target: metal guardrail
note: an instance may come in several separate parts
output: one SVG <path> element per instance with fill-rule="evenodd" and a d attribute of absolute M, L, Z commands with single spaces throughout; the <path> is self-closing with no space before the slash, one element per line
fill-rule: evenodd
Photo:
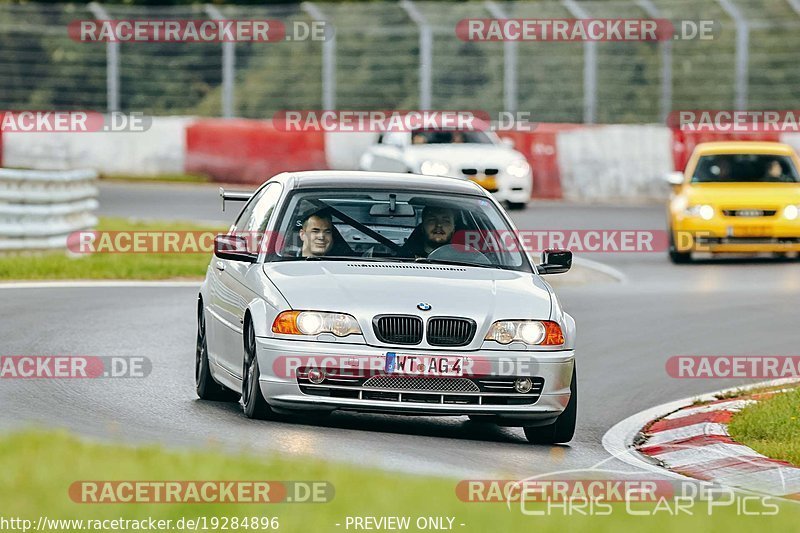
<path fill-rule="evenodd" d="M 796 60 L 800 39 L 800 0 L 554 0 L 437 2 L 428 0 L 405 0 L 401 2 L 329 2 L 312 0 L 296 4 L 192 4 L 171 6 L 129 5 L 117 2 L 68 3 L 0 2 L 0 81 L 1 109 L 79 109 L 135 111 L 151 115 L 185 115 L 268 118 L 279 111 L 295 109 L 476 109 L 488 111 L 530 112 L 535 122 L 662 123 L 671 111 L 682 109 L 797 109 L 800 101 L 796 88 L 800 80 Z M 324 42 L 309 41 L 264 43 L 82 43 L 71 40 L 66 29 L 73 20 L 132 19 L 275 19 L 287 26 L 324 21 L 331 34 Z M 455 28 L 465 18 L 664 18 L 679 28 L 683 22 L 712 21 L 714 30 L 711 40 L 668 40 L 657 42 L 465 42 L 456 37 Z"/>
<path fill-rule="evenodd" d="M 66 248 L 69 233 L 93 228 L 98 221 L 94 213 L 98 206 L 97 172 L 93 170 L 43 171 L 0 169 L 0 251 L 7 251 Z"/>

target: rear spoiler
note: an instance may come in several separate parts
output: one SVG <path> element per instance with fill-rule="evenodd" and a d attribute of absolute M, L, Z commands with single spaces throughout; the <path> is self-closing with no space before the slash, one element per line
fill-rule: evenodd
<path fill-rule="evenodd" d="M 219 187 L 219 194 L 222 201 L 222 211 L 225 212 L 225 201 L 246 201 L 250 199 L 253 193 L 252 192 L 238 191 L 226 191 L 223 187 Z"/>

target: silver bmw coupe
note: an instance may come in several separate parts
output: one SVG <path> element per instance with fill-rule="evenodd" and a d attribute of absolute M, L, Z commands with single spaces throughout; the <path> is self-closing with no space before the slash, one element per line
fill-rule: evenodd
<path fill-rule="evenodd" d="M 241 401 L 246 417 L 261 419 L 298 414 L 325 414 L 338 410 L 433 416 L 454 415 L 506 426 L 522 426 L 530 443 L 564 443 L 574 436 L 577 408 L 574 319 L 563 311 L 553 290 L 540 276 L 566 272 L 572 264 L 570 251 L 544 250 L 540 264 L 534 263 L 518 238 L 513 223 L 491 194 L 475 183 L 454 178 L 390 173 L 317 171 L 284 173 L 271 178 L 252 194 L 221 191 L 223 199 L 247 202 L 227 234 L 215 238 L 215 251 L 197 300 L 196 389 L 201 400 Z"/>

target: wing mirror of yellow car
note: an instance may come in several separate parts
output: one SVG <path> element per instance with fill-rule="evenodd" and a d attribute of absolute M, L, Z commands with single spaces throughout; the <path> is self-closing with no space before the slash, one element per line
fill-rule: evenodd
<path fill-rule="evenodd" d="M 684 172 L 674 171 L 665 174 L 664 179 L 667 183 L 674 187 L 682 185 L 684 181 Z"/>

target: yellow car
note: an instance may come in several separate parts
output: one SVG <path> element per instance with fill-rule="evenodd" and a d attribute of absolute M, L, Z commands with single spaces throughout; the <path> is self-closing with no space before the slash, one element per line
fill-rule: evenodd
<path fill-rule="evenodd" d="M 800 159 L 789 145 L 773 142 L 712 142 L 700 144 L 696 147 L 683 173 L 678 172 L 670 174 L 667 179 L 674 189 L 668 207 L 669 233 L 669 256 L 673 263 L 691 262 L 693 252 L 729 253 L 754 253 L 769 252 L 777 254 L 800 251 Z"/>

